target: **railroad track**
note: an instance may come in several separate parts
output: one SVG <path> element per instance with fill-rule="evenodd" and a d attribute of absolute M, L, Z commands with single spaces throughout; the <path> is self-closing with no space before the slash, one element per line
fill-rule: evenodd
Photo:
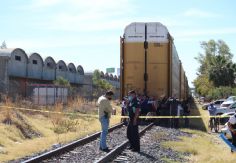
<path fill-rule="evenodd" d="M 100 134 L 100 132 L 98 132 L 89 136 L 78 140 L 66 145 L 53 150 L 37 156 L 31 158 L 22 162 L 23 163 L 36 163 L 44 161 L 56 156 L 62 155 L 62 154 L 72 150 L 79 146 L 81 146 L 95 140 L 95 139 L 99 138 Z M 119 124 L 114 126 L 110 128 L 109 129 L 109 133 L 117 129 L 122 127 L 123 125 L 123 123 L 121 123 Z"/>
<path fill-rule="evenodd" d="M 127 146 L 129 142 L 128 141 L 127 139 L 126 141 L 125 141 L 110 152 L 106 155 L 99 159 L 100 160 L 95 161 L 95 163 L 106 163 L 114 160 L 114 157 L 115 159 L 116 157 L 115 162 L 120 162 L 127 161 L 125 157 L 122 156 L 118 157 L 117 157 Z M 139 134 L 141 136 L 155 124 L 153 123 L 150 124 L 144 128 L 143 128 Z"/>
<path fill-rule="evenodd" d="M 108 140 L 107 138 L 108 145 L 112 150 L 108 153 L 103 152 L 99 150 L 99 140 L 100 132 L 94 134 L 90 136 L 71 143 L 62 147 L 32 158 L 25 161 L 22 162 L 24 163 L 28 163 L 41 162 L 45 163 L 58 162 L 97 162 L 99 163 L 104 162 L 108 162 L 108 160 L 111 160 L 118 156 L 126 147 L 128 143 L 126 136 L 126 126 L 123 126 L 123 124 L 119 124 L 109 129 Z M 147 126 L 140 126 L 140 131 L 141 129 L 140 135 L 143 135 L 147 130 L 151 128 L 153 124 L 151 124 Z"/>

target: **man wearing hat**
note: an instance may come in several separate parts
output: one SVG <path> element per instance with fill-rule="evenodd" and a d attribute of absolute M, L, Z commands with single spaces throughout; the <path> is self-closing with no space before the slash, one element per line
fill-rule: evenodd
<path fill-rule="evenodd" d="M 129 99 L 128 108 L 127 106 L 129 117 L 129 121 L 127 129 L 127 137 L 129 141 L 130 145 L 130 149 L 135 152 L 140 152 L 140 141 L 138 127 L 138 119 L 140 111 L 140 105 L 136 97 L 136 92 L 133 90 L 132 90 L 128 92 L 128 101 Z"/>
<path fill-rule="evenodd" d="M 105 94 L 100 97 L 99 96 L 98 103 L 98 108 L 99 120 L 101 124 L 102 132 L 101 130 L 100 141 L 100 150 L 107 152 L 109 152 L 110 151 L 107 146 L 106 143 L 106 138 L 108 133 L 109 121 L 109 120 L 111 116 L 112 111 L 112 107 L 110 101 L 113 98 L 111 97 L 115 94 L 111 91 L 107 91 Z"/>

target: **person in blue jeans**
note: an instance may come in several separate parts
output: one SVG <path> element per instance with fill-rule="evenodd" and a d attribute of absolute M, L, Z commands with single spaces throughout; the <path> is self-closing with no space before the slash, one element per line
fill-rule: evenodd
<path fill-rule="evenodd" d="M 99 148 L 101 151 L 108 152 L 110 151 L 108 147 L 107 148 L 106 140 L 108 132 L 109 122 L 109 120 L 111 116 L 112 111 L 112 107 L 110 101 L 113 98 L 111 97 L 115 94 L 111 91 L 107 91 L 106 94 L 99 97 L 98 102 L 98 108 L 99 120 L 101 124 L 101 129 L 102 129 L 100 137 L 100 148 Z"/>

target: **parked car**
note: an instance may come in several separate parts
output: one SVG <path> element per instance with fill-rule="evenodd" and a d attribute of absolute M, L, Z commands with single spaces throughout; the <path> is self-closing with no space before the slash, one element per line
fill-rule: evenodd
<path fill-rule="evenodd" d="M 213 104 L 215 107 L 219 108 L 221 104 L 226 100 L 224 99 L 221 99 L 214 101 Z M 203 110 L 207 110 L 209 105 L 212 103 L 207 103 L 203 105 L 202 108 Z"/>
<path fill-rule="evenodd" d="M 227 98 L 226 101 L 236 101 L 236 96 L 231 96 Z"/>
<path fill-rule="evenodd" d="M 220 108 L 226 108 L 235 102 L 236 102 L 236 96 L 231 96 L 227 98 L 226 101 L 223 102 L 220 106 Z"/>
<path fill-rule="evenodd" d="M 224 106 L 224 107 L 217 108 L 215 114 L 216 115 L 222 115 L 222 114 L 231 112 L 235 112 L 236 108 L 236 102 L 230 103 L 223 102 L 225 103 Z"/>

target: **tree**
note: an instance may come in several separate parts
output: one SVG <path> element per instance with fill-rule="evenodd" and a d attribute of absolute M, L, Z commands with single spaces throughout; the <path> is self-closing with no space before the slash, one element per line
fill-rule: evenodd
<path fill-rule="evenodd" d="M 214 40 L 209 40 L 208 42 L 204 41 L 200 43 L 201 48 L 203 49 L 204 53 L 199 53 L 197 57 L 195 58 L 200 64 L 200 66 L 198 70 L 200 74 L 208 73 L 206 72 L 209 70 L 210 66 L 209 64 L 213 57 L 218 56 L 222 56 L 228 61 L 232 61 L 233 54 L 230 51 L 230 49 L 226 43 L 222 40 L 218 40 L 217 42 Z"/>
<path fill-rule="evenodd" d="M 70 87 L 70 82 L 66 79 L 60 76 L 55 80 L 54 79 L 53 83 L 58 86 Z"/>
<path fill-rule="evenodd" d="M 98 93 L 99 92 L 101 91 L 113 89 L 113 87 L 107 80 L 103 79 L 101 79 L 101 74 L 99 70 L 95 70 L 93 74 L 93 79 L 92 77 L 93 84 L 98 90 L 96 91 L 99 91 L 95 93 L 97 97 Z"/>
<path fill-rule="evenodd" d="M 93 79 L 92 77 L 93 85 L 99 85 L 99 83 L 101 80 L 101 75 L 100 71 L 96 69 L 93 73 Z"/>
<path fill-rule="evenodd" d="M 193 83 L 195 86 L 196 92 L 201 95 L 206 96 L 210 90 L 214 88 L 213 83 L 211 81 L 210 82 L 208 76 L 206 74 L 202 74 L 200 75 L 195 79 Z"/>
<path fill-rule="evenodd" d="M 222 40 L 214 41 L 216 40 L 209 40 L 208 42 L 204 41 L 200 43 L 201 48 L 203 49 L 203 53 L 199 53 L 197 57 L 195 58 L 200 64 L 197 75 L 199 76 L 194 80 L 194 82 L 195 88 L 198 93 L 204 96 L 210 95 L 219 96 L 216 94 L 222 94 L 222 91 L 226 90 L 224 89 L 218 89 L 217 87 L 225 86 L 224 87 L 230 86 L 230 87 L 234 86 L 236 67 L 236 63 L 235 65 L 232 61 L 233 54 L 230 51 L 230 49 L 226 43 Z M 217 91 L 214 90 L 217 88 Z"/>
<path fill-rule="evenodd" d="M 218 87 L 221 86 L 233 86 L 234 84 L 235 77 L 234 73 L 236 69 L 236 65 L 231 62 L 233 61 L 229 61 L 231 60 L 225 58 L 224 55 L 219 55 L 211 58 L 210 62 L 209 73 L 209 80 L 213 82 L 214 86 Z"/>
<path fill-rule="evenodd" d="M 3 41 L 2 46 L 1 44 L 0 49 L 7 49 L 7 46 L 5 41 Z"/>

